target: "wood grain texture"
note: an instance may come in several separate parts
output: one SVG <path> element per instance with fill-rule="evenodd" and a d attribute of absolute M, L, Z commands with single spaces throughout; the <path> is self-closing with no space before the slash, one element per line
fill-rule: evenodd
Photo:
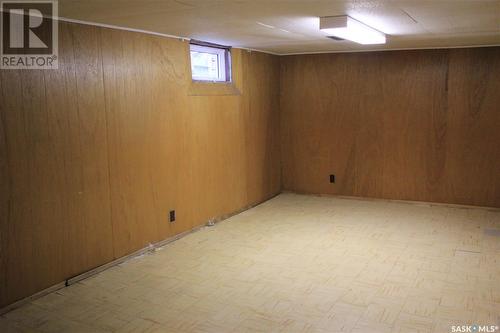
<path fill-rule="evenodd" d="M 282 57 L 281 66 L 282 175 L 284 189 L 298 192 L 345 195 L 500 207 L 500 80 L 500 47 L 490 48 L 311 55 Z M 328 176 L 336 173 L 336 184 L 330 184 Z"/>
<path fill-rule="evenodd" d="M 280 191 L 279 96 L 279 58 L 269 55 L 233 49 L 235 83 L 240 95 L 219 95 L 212 90 L 210 96 L 190 96 L 189 50 L 187 42 L 155 36 L 60 22 L 60 66 L 59 70 L 37 71 L 1 70 L 0 78 L 0 307 L 78 274 L 161 240 L 205 223 L 208 219 L 233 212 L 271 197 Z M 174 208 L 178 217 L 175 223 L 168 223 L 168 214 Z"/>

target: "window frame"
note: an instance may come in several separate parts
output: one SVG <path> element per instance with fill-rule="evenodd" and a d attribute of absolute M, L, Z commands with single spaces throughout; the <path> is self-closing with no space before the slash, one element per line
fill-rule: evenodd
<path fill-rule="evenodd" d="M 195 41 L 191 41 L 189 47 L 189 57 L 190 63 L 191 77 L 193 82 L 218 83 L 232 83 L 231 67 L 231 63 L 230 48 L 223 46 L 214 44 Z M 217 55 L 218 63 L 217 65 L 218 69 L 218 75 L 217 79 L 200 76 L 195 76 L 193 69 L 192 59 L 191 52 L 208 53 Z"/>

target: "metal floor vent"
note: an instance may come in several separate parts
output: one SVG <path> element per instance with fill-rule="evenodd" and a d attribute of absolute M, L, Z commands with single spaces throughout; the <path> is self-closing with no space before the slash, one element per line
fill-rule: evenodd
<path fill-rule="evenodd" d="M 485 229 L 484 232 L 484 234 L 489 236 L 500 237 L 500 229 Z"/>

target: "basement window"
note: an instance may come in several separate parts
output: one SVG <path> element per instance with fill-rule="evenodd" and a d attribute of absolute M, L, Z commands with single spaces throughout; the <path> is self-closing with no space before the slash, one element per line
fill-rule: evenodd
<path fill-rule="evenodd" d="M 190 48 L 190 53 L 192 77 L 193 81 L 225 82 L 231 82 L 230 48 L 214 44 L 195 41 L 191 41 Z"/>

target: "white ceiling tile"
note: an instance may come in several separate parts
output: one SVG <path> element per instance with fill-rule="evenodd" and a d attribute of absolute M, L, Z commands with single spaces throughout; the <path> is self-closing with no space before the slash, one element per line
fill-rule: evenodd
<path fill-rule="evenodd" d="M 500 44 L 500 0 L 371 0 L 160 0 L 59 0 L 61 16 L 72 19 L 144 30 L 183 37 L 200 39 L 223 44 L 256 49 L 282 54 L 316 52 L 412 48 L 494 45 Z M 336 42 L 326 38 L 325 34 L 319 30 L 319 16 L 349 15 L 387 34 L 388 42 L 384 45 L 361 46 L 350 42 Z"/>

